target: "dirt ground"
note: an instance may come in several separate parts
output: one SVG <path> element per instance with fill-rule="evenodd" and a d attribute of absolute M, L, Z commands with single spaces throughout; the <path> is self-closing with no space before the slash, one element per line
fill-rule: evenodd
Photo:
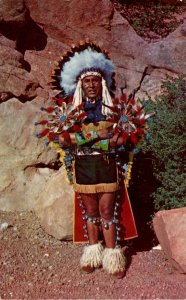
<path fill-rule="evenodd" d="M 79 268 L 79 259 L 84 245 L 76 245 L 71 242 L 62 242 L 46 234 L 41 227 L 37 218 L 32 212 L 0 212 L 0 299 L 186 299 L 186 285 L 185 276 L 176 272 L 169 263 L 164 255 L 163 251 L 155 250 L 142 251 L 137 249 L 132 245 L 125 250 L 128 262 L 126 276 L 122 279 L 115 279 L 105 273 L 103 269 L 99 269 L 88 275 L 82 274 Z"/>

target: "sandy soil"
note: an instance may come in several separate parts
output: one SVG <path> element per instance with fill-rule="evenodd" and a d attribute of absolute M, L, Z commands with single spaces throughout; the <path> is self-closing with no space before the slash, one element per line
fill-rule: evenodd
<path fill-rule="evenodd" d="M 0 298 L 3 299 L 186 299 L 186 285 L 185 276 L 176 272 L 169 263 L 165 257 L 162 251 L 157 250 L 141 251 L 132 246 L 126 248 L 126 254 L 128 261 L 126 276 L 122 279 L 115 279 L 110 276 L 100 269 L 91 274 L 82 274 L 79 268 L 79 260 L 83 246 L 81 245 L 75 245 L 71 242 L 61 242 L 46 234 L 40 226 L 39 222 L 35 215 L 31 212 L 0 212 L 0 225 L 7 223 L 8 228 L 1 228 L 0 233 Z"/>

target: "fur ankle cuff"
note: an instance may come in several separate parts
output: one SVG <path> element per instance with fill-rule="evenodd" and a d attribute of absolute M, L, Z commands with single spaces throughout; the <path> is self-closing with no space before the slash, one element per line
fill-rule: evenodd
<path fill-rule="evenodd" d="M 104 251 L 103 256 L 103 267 L 109 274 L 113 274 L 119 272 L 123 272 L 125 269 L 126 261 L 125 257 L 121 248 L 113 248 L 115 249 L 110 248 L 106 248 Z"/>
<path fill-rule="evenodd" d="M 103 247 L 101 243 L 97 243 L 99 244 L 96 244 L 85 246 L 82 257 L 81 258 L 80 263 L 81 267 L 88 266 L 89 266 L 97 268 L 101 266 L 102 264 L 102 257 L 104 248 Z"/>

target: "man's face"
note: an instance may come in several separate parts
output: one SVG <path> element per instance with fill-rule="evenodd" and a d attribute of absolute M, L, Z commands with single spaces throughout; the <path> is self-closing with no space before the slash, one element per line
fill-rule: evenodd
<path fill-rule="evenodd" d="M 93 75 L 89 75 L 91 76 L 86 76 L 86 77 L 82 79 L 82 86 L 85 96 L 89 98 L 90 100 L 94 100 L 99 96 L 101 96 L 102 89 L 101 78 L 97 76 Z"/>

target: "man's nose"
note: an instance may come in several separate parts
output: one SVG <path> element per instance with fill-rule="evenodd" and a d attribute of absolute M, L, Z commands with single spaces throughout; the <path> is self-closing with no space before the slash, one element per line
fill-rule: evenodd
<path fill-rule="evenodd" d="M 89 87 L 94 87 L 94 81 L 90 80 L 89 85 Z"/>

